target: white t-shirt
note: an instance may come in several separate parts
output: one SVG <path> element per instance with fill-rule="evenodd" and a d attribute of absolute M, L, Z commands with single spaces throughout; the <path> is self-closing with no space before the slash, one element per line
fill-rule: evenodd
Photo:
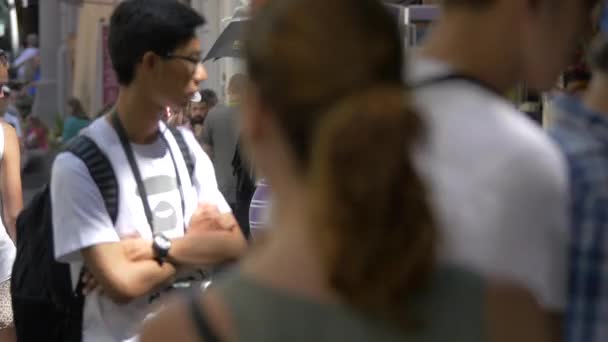
<path fill-rule="evenodd" d="M 8 233 L 4 225 L 2 220 L 0 220 L 0 283 L 7 281 L 11 277 L 12 269 L 16 254 L 16 250 L 15 246 Z M 5 139 L 4 130 L 2 125 L 0 125 L 0 161 L 4 157 Z"/>
<path fill-rule="evenodd" d="M 138 234 L 144 238 L 152 240 L 151 228 L 147 222 L 143 206 L 139 197 L 136 183 L 117 134 L 106 118 L 100 118 L 82 132 L 92 138 L 109 158 L 119 183 L 119 210 L 116 224 L 113 224 L 107 212 L 100 192 L 82 161 L 70 153 L 63 153 L 58 156 L 52 169 L 51 193 L 53 204 L 53 217 L 55 253 L 58 260 L 71 263 L 72 280 L 75 287 L 83 262 L 80 249 L 104 243 L 118 242 L 123 238 Z M 147 191 L 150 205 L 154 215 L 154 230 L 170 237 L 184 236 L 184 223 L 175 170 L 164 140 L 160 136 L 155 143 L 148 145 L 131 144 Z M 83 342 L 135 341 L 141 323 L 150 312 L 149 296 L 145 296 L 125 305 L 118 305 L 96 292 L 86 297 L 83 322 Z M 175 140 L 164 124 L 160 123 L 160 127 L 169 143 L 175 157 L 183 187 L 186 224 L 199 203 L 216 204 L 222 213 L 231 211 L 218 189 L 212 163 L 189 131 L 181 130 L 195 162 L 195 172 L 192 185 L 185 163 Z"/>
<path fill-rule="evenodd" d="M 505 99 L 480 85 L 462 80 L 451 80 L 420 88 L 415 91 L 413 98 L 427 124 L 427 139 L 417 156 L 422 177 L 427 180 L 431 193 L 431 199 L 440 227 L 442 246 L 439 254 L 449 262 L 466 267 L 485 275 L 492 275 L 513 280 L 531 291 L 541 304 L 551 310 L 563 310 L 566 296 L 567 228 L 568 221 L 567 212 L 568 198 L 565 162 L 558 150 L 541 129 Z M 452 71 L 449 66 L 437 61 L 419 58 L 412 61 L 409 69 L 411 85 L 448 74 Z"/>

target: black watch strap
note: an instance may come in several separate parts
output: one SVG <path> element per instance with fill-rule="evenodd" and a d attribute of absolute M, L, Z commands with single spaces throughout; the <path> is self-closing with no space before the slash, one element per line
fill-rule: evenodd
<path fill-rule="evenodd" d="M 153 237 L 153 249 L 155 260 L 161 265 L 166 261 L 169 255 L 169 251 L 171 242 L 168 238 L 160 234 Z M 159 244 L 158 239 L 162 239 L 166 241 L 168 243 L 164 245 Z"/>

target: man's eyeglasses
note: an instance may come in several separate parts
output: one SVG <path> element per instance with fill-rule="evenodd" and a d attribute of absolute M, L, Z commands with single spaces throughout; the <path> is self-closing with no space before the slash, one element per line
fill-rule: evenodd
<path fill-rule="evenodd" d="M 169 53 L 162 57 L 165 59 L 169 59 L 168 60 L 174 59 L 183 60 L 189 62 L 193 67 L 192 72 L 195 73 L 198 67 L 203 65 L 203 61 L 201 57 L 186 56 Z"/>

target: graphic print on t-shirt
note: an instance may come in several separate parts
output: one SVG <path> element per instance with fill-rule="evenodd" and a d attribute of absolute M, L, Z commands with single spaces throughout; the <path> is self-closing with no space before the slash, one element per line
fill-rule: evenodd
<path fill-rule="evenodd" d="M 148 200 L 153 216 L 153 230 L 154 234 L 169 232 L 181 228 L 180 223 L 182 220 L 178 219 L 182 215 L 181 206 L 181 201 L 177 184 L 176 178 L 166 175 L 157 175 L 152 177 L 146 178 L 143 182 L 148 196 Z M 140 196 L 139 188 L 136 195 Z"/>

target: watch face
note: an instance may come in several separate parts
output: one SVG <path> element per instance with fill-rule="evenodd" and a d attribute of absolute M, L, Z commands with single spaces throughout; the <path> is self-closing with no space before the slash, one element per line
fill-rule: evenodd
<path fill-rule="evenodd" d="M 154 240 L 157 246 L 164 250 L 166 250 L 170 248 L 171 246 L 171 241 L 165 237 L 160 235 L 158 236 L 156 236 Z"/>

